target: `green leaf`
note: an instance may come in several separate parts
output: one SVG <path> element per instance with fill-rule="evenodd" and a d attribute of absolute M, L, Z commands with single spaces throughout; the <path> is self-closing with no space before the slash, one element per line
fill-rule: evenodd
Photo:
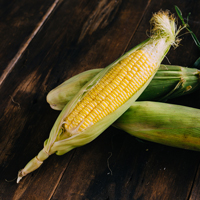
<path fill-rule="evenodd" d="M 193 65 L 194 68 L 200 69 L 200 56 L 195 62 Z"/>
<path fill-rule="evenodd" d="M 189 17 L 191 14 L 190 12 L 187 17 L 187 22 L 186 24 L 183 18 L 181 10 L 176 6 L 175 5 L 175 9 L 176 11 L 178 16 L 182 22 L 182 23 L 190 33 L 195 43 L 200 50 L 200 43 L 196 36 L 191 29 L 188 23 Z"/>

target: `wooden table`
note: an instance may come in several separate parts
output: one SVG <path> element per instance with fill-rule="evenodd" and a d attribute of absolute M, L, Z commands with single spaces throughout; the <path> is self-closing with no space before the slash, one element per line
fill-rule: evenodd
<path fill-rule="evenodd" d="M 45 100 L 48 92 L 68 78 L 89 69 L 105 67 L 127 51 L 147 38 L 147 31 L 149 27 L 149 21 L 153 13 L 161 9 L 168 9 L 175 14 L 174 4 L 178 6 L 182 11 L 185 18 L 191 12 L 189 23 L 196 35 L 200 39 L 200 1 L 196 0 L 109 0 L 42 0 L 34 0 L 30 1 L 22 0 L 15 1 L 1 0 L 0 5 L 0 200 L 66 200 L 70 199 L 75 200 L 83 199 L 94 200 L 123 200 L 127 199 L 148 200 L 200 200 L 200 154 L 197 152 L 175 148 L 144 141 L 142 142 L 122 131 L 110 127 L 91 143 L 73 150 L 62 156 L 52 155 L 39 169 L 25 177 L 20 183 L 16 185 L 16 179 L 18 171 L 43 148 L 43 143 L 48 136 L 54 122 L 59 114 L 59 111 L 52 110 Z M 176 50 L 172 49 L 163 62 L 187 66 L 191 66 L 199 56 L 199 50 L 189 34 L 185 34 L 180 46 Z M 170 102 L 200 108 L 200 99 L 199 90 L 193 94 L 171 100 Z"/>

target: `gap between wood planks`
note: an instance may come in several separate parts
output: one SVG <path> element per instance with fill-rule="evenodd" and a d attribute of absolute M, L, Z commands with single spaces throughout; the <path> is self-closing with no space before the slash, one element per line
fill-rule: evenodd
<path fill-rule="evenodd" d="M 136 31 L 141 23 L 142 20 L 144 16 L 145 15 L 148 8 L 152 0 L 148 0 L 148 2 L 144 10 L 143 14 L 140 19 L 140 20 L 137 25 L 135 29 L 135 30 L 130 38 L 130 39 L 127 43 L 126 47 L 125 48 L 123 53 L 122 51 L 122 56 L 128 49 L 129 51 L 128 47 L 131 42 L 131 40 L 132 40 L 134 36 Z"/>
<path fill-rule="evenodd" d="M 187 200 L 192 200 L 193 198 L 193 191 L 194 189 L 195 191 L 194 186 L 196 182 L 196 179 L 198 175 L 199 171 L 200 162 L 199 162 L 196 169 L 194 176 L 193 181 L 191 185 L 191 187 L 188 195 Z"/>
<path fill-rule="evenodd" d="M 0 77 L 0 87 L 4 81 L 9 74 L 12 70 L 20 58 L 27 48 L 30 43 L 41 28 L 44 23 L 48 18 L 54 10 L 56 6 L 62 2 L 64 0 L 55 0 L 54 2 L 43 17 L 42 19 L 37 25 L 31 34 L 28 38 L 20 48 L 14 57 L 9 63 L 7 67 L 5 69 L 3 73 Z"/>
<path fill-rule="evenodd" d="M 76 150 L 75 148 L 73 153 L 72 151 L 71 159 L 70 157 L 69 162 L 68 161 L 65 168 L 63 168 L 63 169 L 59 176 L 57 181 L 53 189 L 52 190 L 51 194 L 48 199 L 49 200 L 51 200 L 53 196 L 55 193 L 56 189 L 57 189 L 62 178 L 64 173 L 65 173 L 65 170 L 66 172 L 75 154 Z"/>

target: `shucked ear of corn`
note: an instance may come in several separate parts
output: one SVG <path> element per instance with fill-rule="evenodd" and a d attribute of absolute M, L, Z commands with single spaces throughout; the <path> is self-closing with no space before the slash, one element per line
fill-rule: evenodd
<path fill-rule="evenodd" d="M 155 14 L 154 14 L 150 22 L 153 28 L 151 31 L 151 38 L 145 41 L 131 50 L 112 64 L 107 67 L 98 74 L 82 88 L 64 108 L 58 117 L 51 131 L 48 139 L 44 142 L 44 147 L 35 158 L 32 159 L 25 167 L 25 168 L 19 171 L 17 182 L 24 176 L 38 168 L 48 156 L 54 153 L 61 155 L 66 153 L 76 147 L 84 145 L 92 141 L 109 126 L 129 108 L 145 89 L 150 82 L 157 70 L 162 60 L 172 45 L 176 45 L 176 28 L 175 19 L 166 12 L 161 11 Z"/>
<path fill-rule="evenodd" d="M 197 69 L 178 66 L 168 65 L 163 65 L 161 64 L 158 70 L 150 83 L 145 90 L 140 96 L 137 100 L 140 101 L 166 101 L 166 100 L 190 93 L 194 91 L 200 87 L 200 71 Z M 47 96 L 47 101 L 53 109 L 58 110 L 62 110 L 64 107 L 75 95 L 84 85 L 103 69 L 93 69 L 81 73 L 67 80 L 49 92 Z"/>
<path fill-rule="evenodd" d="M 118 119 L 116 121 L 113 125 L 117 128 L 121 129 L 134 136 L 142 139 L 166 145 L 176 147 L 193 150 L 200 151 L 200 109 L 193 108 L 184 106 L 176 105 L 166 103 L 142 101 L 140 102 L 136 102 Z"/>

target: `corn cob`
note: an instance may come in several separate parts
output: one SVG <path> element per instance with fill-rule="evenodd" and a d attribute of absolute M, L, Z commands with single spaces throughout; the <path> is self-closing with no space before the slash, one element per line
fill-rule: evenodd
<path fill-rule="evenodd" d="M 200 109 L 193 108 L 184 106 L 158 102 L 152 102 L 145 101 L 141 102 L 136 102 L 114 123 L 114 127 L 118 128 L 138 138 L 162 144 L 170 146 L 176 147 L 193 150 L 200 151 Z"/>
<path fill-rule="evenodd" d="M 166 65 L 161 64 L 158 70 L 150 83 L 145 90 L 140 96 L 137 100 L 140 101 L 165 101 L 169 99 L 188 94 L 195 91 L 199 88 L 200 84 L 199 85 L 200 77 L 200 71 L 197 69 L 178 66 Z M 69 79 L 58 86 L 49 92 L 47 96 L 47 101 L 53 109 L 58 110 L 62 110 L 64 107 L 75 95 L 83 86 L 97 74 L 103 69 L 93 69 L 81 73 Z"/>
<path fill-rule="evenodd" d="M 177 33 L 175 19 L 166 12 L 160 11 L 151 18 L 151 25 L 153 26 L 151 38 L 145 41 L 131 50 L 112 64 L 107 67 L 98 74 L 82 88 L 64 108 L 58 117 L 51 131 L 48 139 L 44 142 L 44 147 L 35 158 L 32 159 L 25 167 L 25 168 L 19 171 L 17 182 L 24 176 L 38 168 L 48 156 L 54 153 L 58 155 L 62 155 L 76 147 L 84 145 L 92 141 L 128 109 L 144 90 L 150 82 L 157 70 L 162 60 L 172 45 L 176 45 L 176 37 Z"/>

